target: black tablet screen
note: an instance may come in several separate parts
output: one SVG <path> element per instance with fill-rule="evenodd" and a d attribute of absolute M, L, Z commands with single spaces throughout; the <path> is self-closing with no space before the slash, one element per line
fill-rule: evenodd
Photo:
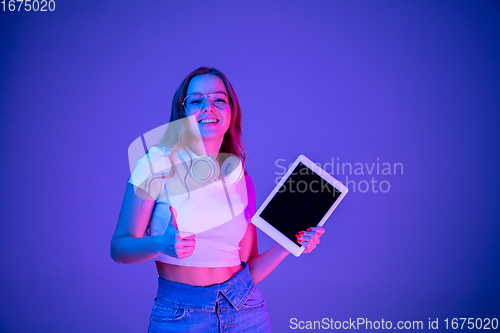
<path fill-rule="evenodd" d="M 337 199 L 342 193 L 314 172 L 304 164 L 300 162 L 260 215 L 267 222 L 277 229 L 295 243 L 300 246 L 296 239 L 295 234 L 310 227 L 315 227 L 321 220 Z"/>

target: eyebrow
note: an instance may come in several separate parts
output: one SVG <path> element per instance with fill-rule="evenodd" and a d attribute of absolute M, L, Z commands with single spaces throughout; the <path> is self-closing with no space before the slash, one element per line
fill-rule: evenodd
<path fill-rule="evenodd" d="M 217 93 L 221 93 L 228 94 L 227 92 L 221 91 L 216 91 L 212 92 L 205 92 L 207 93 L 196 92 L 189 94 L 186 95 L 201 94 L 208 94 Z"/>

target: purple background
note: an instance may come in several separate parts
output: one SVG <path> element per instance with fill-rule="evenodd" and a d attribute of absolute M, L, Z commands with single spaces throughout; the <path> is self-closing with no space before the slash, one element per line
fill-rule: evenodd
<path fill-rule="evenodd" d="M 439 318 L 441 331 L 446 317 L 500 317 L 499 212 L 498 196 L 499 177 L 500 6 L 498 1 L 111 1 L 96 2 L 56 0 L 56 12 L 0 12 L 1 193 L 0 272 L 0 332 L 145 332 L 157 286 L 157 275 L 153 261 L 132 265 L 118 265 L 109 257 L 109 243 L 117 221 L 128 172 L 127 146 L 140 135 L 167 122 L 174 90 L 190 71 L 204 64 L 224 71 L 233 84 L 242 106 L 244 143 L 252 156 L 248 168 L 255 182 L 258 206 L 273 189 L 280 157 L 289 164 L 301 153 L 322 165 L 334 159 L 351 163 L 404 163 L 404 174 L 350 176 L 354 181 L 390 181 L 389 193 L 351 191 L 325 225 L 327 230 L 316 250 L 298 258 L 289 255 L 270 276 L 257 285 L 265 296 L 274 332 L 290 331 L 289 318 L 304 320 L 367 318 L 371 320 L 422 320 L 427 329 L 428 318 Z M 259 248 L 262 253 L 275 243 L 259 230 Z M 343 182 L 346 175 L 333 174 Z"/>

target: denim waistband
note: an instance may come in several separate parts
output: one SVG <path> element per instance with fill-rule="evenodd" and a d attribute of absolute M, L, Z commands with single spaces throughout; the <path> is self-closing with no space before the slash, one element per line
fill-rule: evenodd
<path fill-rule="evenodd" d="M 249 270 L 247 262 L 240 262 L 243 268 L 240 272 L 227 282 L 206 287 L 200 286 L 194 286 L 186 284 L 174 282 L 159 278 L 159 285 L 157 295 L 165 301 L 187 309 L 200 310 L 204 310 L 214 312 L 216 308 L 216 304 L 219 293 L 223 294 L 233 307 L 238 310 L 242 304 L 246 302 L 254 290 L 255 284 Z"/>

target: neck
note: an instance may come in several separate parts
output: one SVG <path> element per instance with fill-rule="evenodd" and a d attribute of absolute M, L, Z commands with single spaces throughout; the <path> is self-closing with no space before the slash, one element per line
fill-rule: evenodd
<path fill-rule="evenodd" d="M 199 156 L 208 155 L 216 160 L 220 150 L 223 140 L 223 136 L 220 137 L 206 138 L 196 140 L 191 144 L 190 148 L 195 154 Z"/>

